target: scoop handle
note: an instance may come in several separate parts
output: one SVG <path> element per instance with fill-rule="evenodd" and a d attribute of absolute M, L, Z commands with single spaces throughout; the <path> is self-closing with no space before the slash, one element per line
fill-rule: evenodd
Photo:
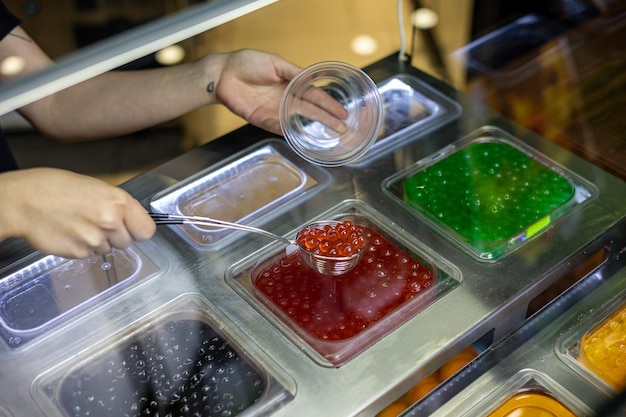
<path fill-rule="evenodd" d="M 228 228 L 260 234 L 272 239 L 280 241 L 289 244 L 296 244 L 296 242 L 294 241 L 266 230 L 242 224 L 225 221 L 204 216 L 191 216 L 161 213 L 149 213 L 157 225 L 172 224 L 191 224 L 203 226 L 208 226 Z"/>

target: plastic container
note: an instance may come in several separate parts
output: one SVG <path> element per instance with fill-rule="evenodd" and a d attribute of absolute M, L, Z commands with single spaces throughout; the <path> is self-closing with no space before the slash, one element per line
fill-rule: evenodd
<path fill-rule="evenodd" d="M 222 220 L 245 224 L 256 225 L 290 209 L 295 204 L 319 191 L 329 184 L 330 175 L 322 169 L 304 163 L 282 142 L 275 139 L 261 142 L 243 151 L 224 163 L 204 170 L 193 176 L 157 194 L 149 204 L 154 212 L 194 216 L 207 216 Z M 173 225 L 174 231 L 198 250 L 219 250 L 243 233 L 223 228 L 215 228 L 192 225 Z"/>
<path fill-rule="evenodd" d="M 572 327 L 557 343 L 557 351 L 561 359 L 589 380 L 618 392 L 626 390 L 626 352 L 623 348 L 626 344 L 626 304 L 624 300 L 626 292 L 622 291 L 615 299 L 602 306 L 585 320 Z"/>
<path fill-rule="evenodd" d="M 500 388 L 491 393 L 475 406 L 468 411 L 463 417 L 475 417 L 479 416 L 494 417 L 506 417 L 510 416 L 529 417 L 571 417 L 584 416 L 593 414 L 589 407 L 571 394 L 555 381 L 541 372 L 531 369 L 523 369 L 502 384 Z"/>
<path fill-rule="evenodd" d="M 85 259 L 67 259 L 49 255 L 34 261 L 28 259 L 15 271 L 0 278 L 0 336 L 11 350 L 22 347 L 34 339 L 69 321 L 83 316 L 86 312 L 132 286 L 156 276 L 167 265 L 162 255 L 152 245 L 145 243 L 140 248 L 134 245 L 123 251 L 114 249 L 109 255 L 94 255 Z"/>
<path fill-rule="evenodd" d="M 593 186 L 499 128 L 489 126 L 480 129 L 437 153 L 386 180 L 384 186 L 385 191 L 404 207 L 422 216 L 442 234 L 460 245 L 469 253 L 484 261 L 495 261 L 539 235 L 574 207 L 591 200 L 597 191 Z"/>
<path fill-rule="evenodd" d="M 581 348 L 579 359 L 583 364 L 612 386 L 618 390 L 622 390 L 626 389 L 626 352 L 623 348 L 626 343 L 626 304 L 624 304 L 601 324 L 584 335 L 581 341 Z"/>
<path fill-rule="evenodd" d="M 268 415 L 292 399 L 295 392 L 295 385 L 291 379 L 223 317 L 221 313 L 203 297 L 196 295 L 182 295 L 117 335 L 107 338 L 79 355 L 59 364 L 42 375 L 34 383 L 34 396 L 47 416 L 80 416 L 92 415 L 117 417 L 127 415 L 228 415 L 263 416 Z"/>
<path fill-rule="evenodd" d="M 514 395 L 496 409 L 494 412 L 490 413 L 488 417 L 505 417 L 513 415 L 519 417 L 576 417 L 576 415 L 550 395 L 540 392 L 534 392 L 521 392 Z"/>
<path fill-rule="evenodd" d="M 383 103 L 376 84 L 367 74 L 358 68 L 347 63 L 335 61 L 325 61 L 307 67 L 290 82 L 283 95 L 280 107 L 280 122 L 283 133 L 288 143 L 296 153 L 309 162 L 322 166 L 333 167 L 344 165 L 357 160 L 365 154 L 378 138 L 383 122 Z"/>
<path fill-rule="evenodd" d="M 360 202 L 348 200 L 318 218 L 333 220 L 348 220 L 358 225 L 366 232 L 369 244 L 359 263 L 348 273 L 338 276 L 321 276 L 305 265 L 298 252 L 285 250 L 285 245 L 271 245 L 243 260 L 229 269 L 226 274 L 226 281 L 314 360 L 324 366 L 341 366 L 461 283 L 460 272 L 421 244 L 397 230 L 390 228 L 391 222 Z"/>
<path fill-rule="evenodd" d="M 379 83 L 378 88 L 383 101 L 383 125 L 378 138 L 367 153 L 352 165 L 364 165 L 374 159 L 402 146 L 406 146 L 409 141 L 415 140 L 430 132 L 459 117 L 461 113 L 461 108 L 459 104 L 416 77 L 405 74 L 398 74 Z"/>
<path fill-rule="evenodd" d="M 477 74 L 498 78 L 498 80 L 506 80 L 506 84 L 516 83 L 528 76 L 533 62 L 519 61 L 518 57 L 539 50 L 541 46 L 546 44 L 560 35 L 564 32 L 564 27 L 557 22 L 535 14 L 529 14 L 518 19 L 479 38 L 453 53 L 453 57 L 466 63 L 470 76 Z"/>

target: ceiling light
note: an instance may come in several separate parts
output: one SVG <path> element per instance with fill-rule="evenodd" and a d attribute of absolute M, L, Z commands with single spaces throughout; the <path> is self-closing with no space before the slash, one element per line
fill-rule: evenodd
<path fill-rule="evenodd" d="M 437 13 L 430 9 L 426 8 L 418 8 L 413 12 L 412 17 L 412 22 L 415 27 L 419 29 L 430 29 L 437 25 L 438 21 L 438 17 Z"/>
<path fill-rule="evenodd" d="M 25 61 L 22 57 L 16 56 L 9 56 L 3 60 L 0 64 L 0 71 L 3 75 L 8 76 L 16 75 L 20 73 L 24 70 L 25 66 Z"/>
<path fill-rule="evenodd" d="M 171 45 L 160 50 L 156 53 L 155 57 L 158 63 L 162 65 L 174 65 L 182 62 L 185 56 L 185 51 L 183 47 L 179 45 Z"/>
<path fill-rule="evenodd" d="M 378 50 L 378 42 L 372 36 L 368 35 L 359 35 L 352 40 L 351 44 L 351 48 L 353 52 L 359 55 L 370 55 L 374 53 Z"/>

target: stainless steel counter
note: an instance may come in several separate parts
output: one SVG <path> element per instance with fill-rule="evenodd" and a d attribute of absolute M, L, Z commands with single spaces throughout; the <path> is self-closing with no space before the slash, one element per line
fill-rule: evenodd
<path fill-rule="evenodd" d="M 120 290 L 97 297 L 84 308 L 60 315 L 52 327 L 39 329 L 26 344 L 14 346 L 0 340 L 0 375 L 5 384 L 0 392 L 0 412 L 10 416 L 64 415 L 59 405 L 60 385 L 70 371 L 126 342 L 132 332 L 170 315 L 201 316 L 214 326 L 265 374 L 270 392 L 260 400 L 269 403 L 248 413 L 267 413 L 273 416 L 371 416 L 467 346 L 477 345 L 489 352 L 532 319 L 545 313 L 542 307 L 557 298 L 564 312 L 580 298 L 549 297 L 536 311 L 529 312 L 530 303 L 598 252 L 602 257 L 578 281 L 588 292 L 603 284 L 623 288 L 623 252 L 626 247 L 626 183 L 543 138 L 497 114 L 463 94 L 398 60 L 395 54 L 365 69 L 377 83 L 406 72 L 458 105 L 458 114 L 442 123 L 403 133 L 377 155 L 368 155 L 362 164 L 321 170 L 323 187 L 304 198 L 287 201 L 252 223 L 282 235 L 292 235 L 310 220 L 347 207 L 363 207 L 366 214 L 372 213 L 388 235 L 432 261 L 453 280 L 448 287 L 409 318 L 379 325 L 383 335 L 339 367 L 320 359 L 264 307 L 249 300 L 229 277 L 233 268 L 254 258 L 272 243 L 252 235 L 239 235 L 218 250 L 199 248 L 168 227 L 161 226 L 153 240 L 136 248 L 156 265 L 145 277 Z M 485 126 L 497 127 L 589 185 L 590 196 L 503 257 L 493 260 L 479 259 L 419 215 L 392 198 L 385 185 L 390 178 L 418 164 L 439 159 L 443 150 Z M 126 182 L 123 186 L 149 208 L 157 194 L 244 155 L 259 142 L 268 139 L 283 140 L 247 126 Z M 22 266 L 38 260 L 21 257 L 28 250 L 15 241 L 2 244 L 2 283 Z M 582 378 L 587 406 L 594 407 L 608 395 Z M 565 372 L 551 376 L 570 388 L 573 376 Z M 456 411 L 452 387 L 439 396 L 452 396 L 448 407 Z M 461 396 L 464 402 L 472 393 Z"/>

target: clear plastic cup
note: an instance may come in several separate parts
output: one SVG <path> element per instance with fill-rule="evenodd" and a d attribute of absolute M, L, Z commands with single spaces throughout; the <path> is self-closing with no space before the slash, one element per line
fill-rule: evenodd
<path fill-rule="evenodd" d="M 330 167 L 344 165 L 355 161 L 365 154 L 378 137 L 383 121 L 383 102 L 377 86 L 369 76 L 357 67 L 338 61 L 323 61 L 307 67 L 290 82 L 281 100 L 280 113 L 281 128 L 288 143 L 294 151 L 307 161 L 318 165 Z"/>

